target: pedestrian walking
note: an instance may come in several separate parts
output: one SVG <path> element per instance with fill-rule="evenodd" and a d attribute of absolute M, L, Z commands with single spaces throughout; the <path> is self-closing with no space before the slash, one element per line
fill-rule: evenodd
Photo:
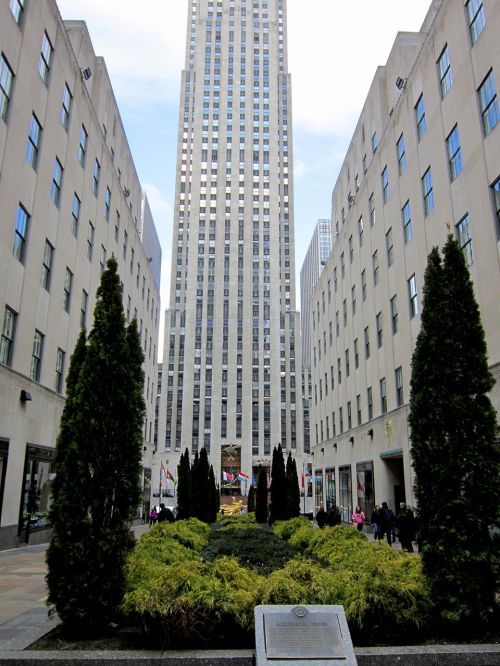
<path fill-rule="evenodd" d="M 158 522 L 167 522 L 171 523 L 175 522 L 175 517 L 172 511 L 168 508 L 162 503 L 160 505 L 160 510 L 158 514 Z"/>
<path fill-rule="evenodd" d="M 157 521 L 158 517 L 156 506 L 152 506 L 149 516 L 149 524 L 150 526 L 154 525 Z"/>
<path fill-rule="evenodd" d="M 398 536 L 402 550 L 409 552 L 414 552 L 412 542 L 415 533 L 413 512 L 403 503 L 397 518 L 395 525 L 398 531 Z"/>
<path fill-rule="evenodd" d="M 336 505 L 332 505 L 332 507 L 328 510 L 327 515 L 327 526 L 333 527 L 341 524 L 341 518 L 340 511 Z"/>
<path fill-rule="evenodd" d="M 388 504 L 384 501 L 381 506 L 380 515 L 380 528 L 379 539 L 383 539 L 385 533 L 389 545 L 392 545 L 393 535 L 393 530 L 395 526 L 396 520 L 395 516 L 392 510 L 388 508 Z"/>
<path fill-rule="evenodd" d="M 322 505 L 317 512 L 316 515 L 316 519 L 318 526 L 320 529 L 324 527 L 327 521 L 327 515 Z"/>
<path fill-rule="evenodd" d="M 380 505 L 376 504 L 374 508 L 371 517 L 371 523 L 373 530 L 374 540 L 378 540 L 380 537 L 380 524 L 381 520 L 380 511 Z"/>
<path fill-rule="evenodd" d="M 364 524 L 366 520 L 366 516 L 359 505 L 357 505 L 352 515 L 352 522 L 356 527 L 358 531 L 362 531 Z"/>

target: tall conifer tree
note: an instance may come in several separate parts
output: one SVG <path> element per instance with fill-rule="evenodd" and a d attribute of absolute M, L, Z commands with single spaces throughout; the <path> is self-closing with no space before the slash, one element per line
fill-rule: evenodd
<path fill-rule="evenodd" d="M 72 631 L 80 633 L 101 627 L 115 617 L 123 596 L 125 557 L 134 543 L 128 523 L 136 514 L 140 498 L 139 484 L 143 421 L 145 409 L 143 397 L 143 356 L 135 322 L 126 330 L 122 301 L 122 292 L 115 258 L 110 258 L 101 278 L 94 315 L 94 323 L 78 373 L 76 365 L 68 375 L 71 412 L 70 423 L 63 418 L 58 446 L 57 474 L 66 477 L 54 494 L 54 538 L 48 553 L 49 602 L 54 603 L 64 625 Z M 70 536 L 62 523 L 66 521 L 75 522 L 67 513 L 72 511 L 79 523 Z M 71 500 L 65 513 L 69 488 L 63 486 L 70 480 L 79 507 Z M 80 359 L 82 340 L 81 336 L 76 348 Z M 73 541 L 72 545 L 63 542 L 65 536 Z M 60 582 L 65 577 L 66 591 Z"/>
<path fill-rule="evenodd" d="M 184 453 L 181 455 L 177 470 L 177 505 L 178 509 L 177 514 L 177 519 L 189 519 L 192 515 L 191 477 L 191 469 L 188 449 L 186 448 Z"/>
<path fill-rule="evenodd" d="M 271 473 L 271 488 L 270 509 L 269 522 L 271 524 L 278 520 L 285 520 L 287 517 L 287 487 L 285 466 L 281 444 L 273 449 L 273 455 Z"/>
<path fill-rule="evenodd" d="M 472 285 L 462 252 L 456 241 L 450 237 L 444 248 L 444 264 L 436 247 L 430 253 L 424 283 L 421 328 L 413 355 L 410 404 L 411 449 L 416 478 L 415 488 L 419 514 L 419 534 L 423 567 L 431 585 L 433 597 L 444 619 L 451 622 L 471 622 L 484 620 L 495 605 L 495 592 L 498 588 L 498 548 L 495 555 L 490 530 L 491 526 L 498 524 L 499 457 L 494 447 L 496 428 L 496 415 L 487 395 L 494 383 L 488 368 L 486 344 Z"/>
<path fill-rule="evenodd" d="M 263 523 L 267 522 L 268 514 L 268 497 L 267 476 L 267 472 L 265 468 L 261 467 L 260 466 L 257 481 L 255 513 L 255 518 L 257 523 Z"/>

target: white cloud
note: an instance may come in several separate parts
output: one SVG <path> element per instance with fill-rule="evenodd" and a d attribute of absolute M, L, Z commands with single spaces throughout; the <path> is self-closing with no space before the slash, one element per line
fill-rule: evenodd
<path fill-rule="evenodd" d="M 288 9 L 289 70 L 292 74 L 293 110 L 294 131 L 306 130 L 320 134 L 339 135 L 351 133 L 361 109 L 377 66 L 385 64 L 397 32 L 408 30 L 419 31 L 430 0 L 351 0 L 346 3 L 329 0 L 289 0 Z"/>
<path fill-rule="evenodd" d="M 117 98 L 132 105 L 161 101 L 178 102 L 180 74 L 183 65 L 187 11 L 187 0 L 122 0 L 115 2 L 96 0 L 58 0 L 58 5 L 63 19 L 82 19 L 86 22 L 96 54 L 104 57 Z"/>

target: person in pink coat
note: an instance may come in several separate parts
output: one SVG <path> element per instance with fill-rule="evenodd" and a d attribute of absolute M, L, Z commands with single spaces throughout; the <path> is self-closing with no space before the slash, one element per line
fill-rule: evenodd
<path fill-rule="evenodd" d="M 355 509 L 352 515 L 352 519 L 353 523 L 359 531 L 362 531 L 364 522 L 365 522 L 366 518 L 366 517 L 360 506 L 358 505 Z"/>

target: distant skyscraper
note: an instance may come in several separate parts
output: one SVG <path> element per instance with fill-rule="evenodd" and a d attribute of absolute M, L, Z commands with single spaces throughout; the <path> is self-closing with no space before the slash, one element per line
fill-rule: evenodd
<path fill-rule="evenodd" d="M 177 162 L 170 307 L 167 312 L 160 421 L 159 451 L 174 467 L 186 446 L 192 454 L 205 445 L 220 481 L 226 472 L 244 471 L 250 478 L 261 460 L 266 464 L 278 443 L 300 457 L 302 447 L 300 380 L 295 380 L 301 366 L 298 316 L 295 310 L 292 144 L 290 77 L 287 71 L 286 0 L 189 0 L 185 68 L 182 73 Z"/>
<path fill-rule="evenodd" d="M 304 367 L 310 367 L 311 363 L 310 354 L 310 325 L 312 322 L 312 313 L 310 313 L 311 298 L 324 266 L 325 266 L 332 248 L 331 219 L 319 219 L 314 230 L 312 238 L 301 269 L 300 274 L 301 309 L 302 317 L 301 322 L 302 344 L 302 362 Z"/>

